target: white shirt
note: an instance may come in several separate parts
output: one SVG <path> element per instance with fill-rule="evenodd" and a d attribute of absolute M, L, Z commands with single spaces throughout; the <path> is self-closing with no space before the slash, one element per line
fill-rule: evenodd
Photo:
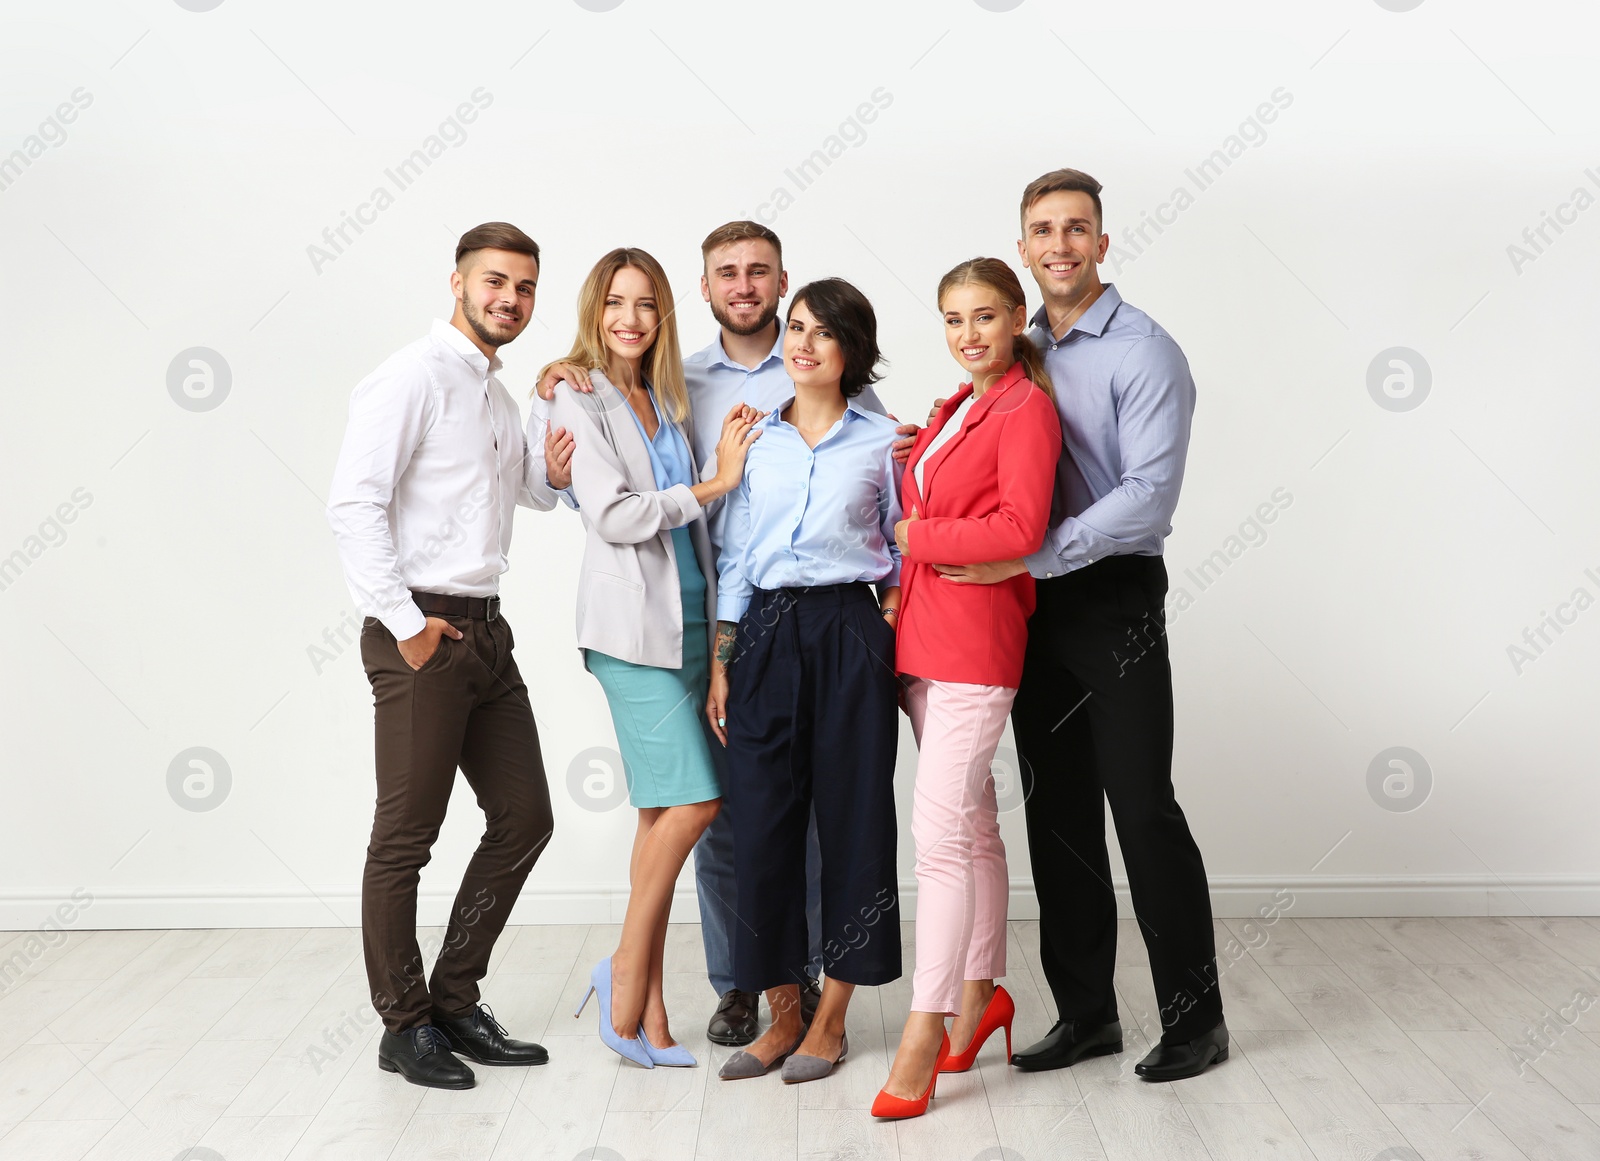
<path fill-rule="evenodd" d="M 364 614 L 377 617 L 398 640 L 421 632 L 426 619 L 409 593 L 414 590 L 479 597 L 496 595 L 500 573 L 505 572 L 516 503 L 547 511 L 556 499 L 544 481 L 542 456 L 535 481 L 517 406 L 495 375 L 501 360 L 488 358 L 450 322 L 435 320 L 429 335 L 404 347 L 359 383 L 352 394 L 348 424 L 330 491 L 328 514 L 352 596 Z"/>
<path fill-rule="evenodd" d="M 969 394 L 949 420 L 929 444 L 918 460 L 913 470 L 919 494 L 925 497 L 924 466 L 940 448 L 959 432 L 977 396 Z"/>

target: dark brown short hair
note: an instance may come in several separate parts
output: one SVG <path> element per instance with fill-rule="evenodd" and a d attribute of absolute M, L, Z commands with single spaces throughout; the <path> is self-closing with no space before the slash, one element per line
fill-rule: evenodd
<path fill-rule="evenodd" d="M 702 244 L 703 261 L 708 260 L 711 251 L 735 242 L 747 240 L 763 240 L 770 243 L 777 253 L 780 268 L 782 264 L 782 245 L 777 234 L 768 227 L 753 221 L 744 220 L 730 222 L 718 227 L 706 236 Z"/>
<path fill-rule="evenodd" d="M 847 398 L 858 396 L 867 385 L 877 382 L 882 376 L 875 368 L 883 359 L 877 343 L 877 324 L 874 310 L 865 295 L 851 284 L 839 278 L 829 278 L 809 283 L 793 295 L 787 319 L 800 304 L 805 304 L 815 319 L 830 330 L 843 351 L 845 363 L 840 382 L 840 391 Z"/>
<path fill-rule="evenodd" d="M 1023 227 L 1025 231 L 1028 210 L 1038 199 L 1050 193 L 1068 191 L 1084 192 L 1089 195 L 1094 208 L 1097 231 L 1103 232 L 1103 215 L 1100 194 L 1103 187 L 1101 183 L 1083 171 L 1070 168 L 1062 168 L 1044 174 L 1030 182 L 1023 192 L 1020 211 Z"/>
<path fill-rule="evenodd" d="M 508 222 L 487 222 L 470 229 L 459 238 L 455 254 L 455 260 L 458 268 L 466 256 L 479 250 L 492 248 L 529 255 L 538 263 L 540 252 L 538 244 L 522 230 Z"/>

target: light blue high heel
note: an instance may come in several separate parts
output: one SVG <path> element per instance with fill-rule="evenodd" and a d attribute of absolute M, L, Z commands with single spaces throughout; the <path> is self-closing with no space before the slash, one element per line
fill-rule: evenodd
<path fill-rule="evenodd" d="M 611 956 L 597 962 L 591 973 L 589 986 L 574 1014 L 574 1019 L 578 1018 L 591 995 L 598 995 L 600 1013 L 599 1034 L 604 1044 L 625 1058 L 634 1062 L 647 1069 L 655 1067 L 652 1058 L 640 1040 L 624 1038 L 616 1033 L 611 1020 L 612 988 Z"/>
<path fill-rule="evenodd" d="M 663 1048 L 656 1048 L 650 1041 L 641 1023 L 638 1032 L 638 1039 L 644 1046 L 653 1063 L 658 1066 L 675 1067 L 697 1067 L 697 1060 L 683 1045 L 674 1045 Z"/>

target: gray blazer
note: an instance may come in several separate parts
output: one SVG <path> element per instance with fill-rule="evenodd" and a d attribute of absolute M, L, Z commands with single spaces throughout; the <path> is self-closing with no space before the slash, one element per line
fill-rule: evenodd
<path fill-rule="evenodd" d="M 597 650 L 631 663 L 666 668 L 682 667 L 683 623 L 682 597 L 671 528 L 687 524 L 699 566 L 706 579 L 708 646 L 714 634 L 716 621 L 715 566 L 705 513 L 687 485 L 657 491 L 649 454 L 622 392 L 599 371 L 590 371 L 593 394 L 577 392 L 563 381 L 557 384 L 550 420 L 572 433 L 576 445 L 571 462 L 571 485 L 587 534 L 579 578 L 576 619 L 578 648 Z M 692 417 L 677 425 L 684 438 L 696 476 Z"/>

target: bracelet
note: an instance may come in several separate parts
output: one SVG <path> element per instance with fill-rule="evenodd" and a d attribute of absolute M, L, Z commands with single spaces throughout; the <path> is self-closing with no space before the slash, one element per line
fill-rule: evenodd
<path fill-rule="evenodd" d="M 885 617 L 894 616 L 897 621 L 899 611 L 898 607 L 885 607 L 880 610 L 880 615 Z"/>

